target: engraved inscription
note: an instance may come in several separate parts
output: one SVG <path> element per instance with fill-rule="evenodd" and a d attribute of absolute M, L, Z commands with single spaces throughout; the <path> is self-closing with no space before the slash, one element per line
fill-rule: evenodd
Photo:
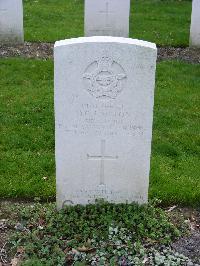
<path fill-rule="evenodd" d="M 87 155 L 88 160 L 100 160 L 101 163 L 100 168 L 100 185 L 105 185 L 104 176 L 104 164 L 105 160 L 114 160 L 118 159 L 118 156 L 105 155 L 106 142 L 105 140 L 101 140 L 101 155 L 94 155 L 92 156 L 88 154 Z"/>
<path fill-rule="evenodd" d="M 83 73 L 83 78 L 85 82 L 85 89 L 93 96 L 98 99 L 115 99 L 118 95 L 123 89 L 125 85 L 124 83 L 127 77 L 127 76 L 124 70 L 121 65 L 116 62 L 111 58 L 105 56 L 91 63 L 86 69 L 84 75 Z"/>
<path fill-rule="evenodd" d="M 87 135 L 97 136 L 102 138 L 110 136 L 110 137 L 121 136 L 139 136 L 143 135 L 144 131 L 143 127 L 135 121 L 135 116 L 131 115 L 129 111 L 124 104 L 113 105 L 113 103 L 104 102 L 100 102 L 94 103 L 82 103 L 80 107 L 75 106 L 74 111 L 76 114 L 76 119 L 72 120 L 71 123 L 67 123 L 65 126 L 65 131 L 72 134 L 76 135 L 89 136 Z"/>
<path fill-rule="evenodd" d="M 98 186 L 98 188 L 94 189 L 81 189 L 76 191 L 70 195 L 75 201 L 78 199 L 82 198 L 86 198 L 88 199 L 88 203 L 93 203 L 98 199 L 102 199 L 109 200 L 109 202 L 111 198 L 114 199 L 118 199 L 118 202 L 132 202 L 132 193 L 131 193 L 128 191 L 124 191 L 124 195 L 122 195 L 121 191 L 117 190 L 112 190 L 112 189 L 105 186 Z M 145 200 L 145 199 L 141 193 L 137 191 L 134 192 L 134 197 L 135 201 L 142 202 Z M 126 198 L 126 201 L 123 199 Z"/>

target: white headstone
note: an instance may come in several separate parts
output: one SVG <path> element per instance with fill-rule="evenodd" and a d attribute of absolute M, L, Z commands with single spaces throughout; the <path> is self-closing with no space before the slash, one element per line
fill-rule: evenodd
<path fill-rule="evenodd" d="M 23 7 L 22 0 L 0 0 L 0 43 L 15 43 L 13 44 L 23 43 L 24 39 L 23 30 Z"/>
<path fill-rule="evenodd" d="M 94 203 L 96 199 L 105 199 L 106 201 L 118 203 L 123 202 L 147 203 L 148 193 L 153 113 L 154 91 L 156 60 L 157 53 L 155 44 L 137 40 L 113 37 L 86 37 L 56 42 L 54 51 L 55 69 L 55 113 L 56 135 L 56 168 L 57 190 L 57 204 L 59 209 L 65 204 L 81 204 Z"/>
<path fill-rule="evenodd" d="M 193 46 L 200 47 L 200 0 L 193 0 L 192 5 L 192 13 L 191 20 L 190 37 L 190 46 Z"/>
<path fill-rule="evenodd" d="M 129 37 L 129 22 L 130 4 L 130 0 L 85 0 L 85 36 L 110 36 Z"/>

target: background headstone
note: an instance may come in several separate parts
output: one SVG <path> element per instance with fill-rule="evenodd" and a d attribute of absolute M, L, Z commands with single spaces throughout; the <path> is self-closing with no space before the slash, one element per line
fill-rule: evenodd
<path fill-rule="evenodd" d="M 8 44 L 10 43 L 14 44 L 23 43 L 24 39 L 23 28 L 23 7 L 22 0 L 0 0 L 0 43 L 4 43 Z"/>
<path fill-rule="evenodd" d="M 192 13 L 191 20 L 190 37 L 190 46 L 193 46 L 200 47 L 200 0 L 193 0 L 192 5 Z"/>
<path fill-rule="evenodd" d="M 55 112 L 56 134 L 56 168 L 57 190 L 57 203 L 59 209 L 65 204 L 81 204 L 94 203 L 96 199 L 104 199 L 110 202 L 137 202 L 142 203 L 147 202 L 148 194 L 153 114 L 154 90 L 156 59 L 156 48 L 155 44 L 137 40 L 113 37 L 87 37 L 56 42 L 54 54 L 55 66 Z"/>
<path fill-rule="evenodd" d="M 130 0 L 85 0 L 85 36 L 110 36 L 129 37 L 129 22 L 130 4 Z"/>

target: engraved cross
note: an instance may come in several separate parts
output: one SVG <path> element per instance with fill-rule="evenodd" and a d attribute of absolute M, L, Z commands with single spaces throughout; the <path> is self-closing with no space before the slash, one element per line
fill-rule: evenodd
<path fill-rule="evenodd" d="M 110 3 L 106 2 L 106 9 L 102 11 L 98 11 L 100 12 L 98 13 L 105 14 L 106 18 L 106 27 L 110 26 L 109 25 L 109 14 L 112 14 L 114 12 L 110 11 L 109 10 L 109 4 Z"/>
<path fill-rule="evenodd" d="M 105 184 L 104 177 L 105 177 L 104 170 L 105 165 L 104 164 L 106 160 L 114 160 L 118 159 L 118 156 L 105 155 L 106 146 L 106 142 L 105 140 L 101 140 L 101 155 L 96 155 L 92 156 L 87 154 L 88 161 L 89 160 L 99 160 L 100 162 L 100 185 L 104 185 Z"/>

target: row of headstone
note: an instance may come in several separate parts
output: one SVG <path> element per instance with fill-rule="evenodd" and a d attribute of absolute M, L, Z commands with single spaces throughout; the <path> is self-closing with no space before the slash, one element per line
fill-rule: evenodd
<path fill-rule="evenodd" d="M 129 37 L 129 22 L 130 4 L 130 0 L 85 0 L 85 36 L 108 36 Z M 24 39 L 23 26 L 23 7 L 22 0 L 0 0 L 0 43 L 23 43 Z M 195 46 L 200 47 L 200 0 L 193 0 L 192 14 L 191 18 L 190 39 L 190 46 Z"/>

